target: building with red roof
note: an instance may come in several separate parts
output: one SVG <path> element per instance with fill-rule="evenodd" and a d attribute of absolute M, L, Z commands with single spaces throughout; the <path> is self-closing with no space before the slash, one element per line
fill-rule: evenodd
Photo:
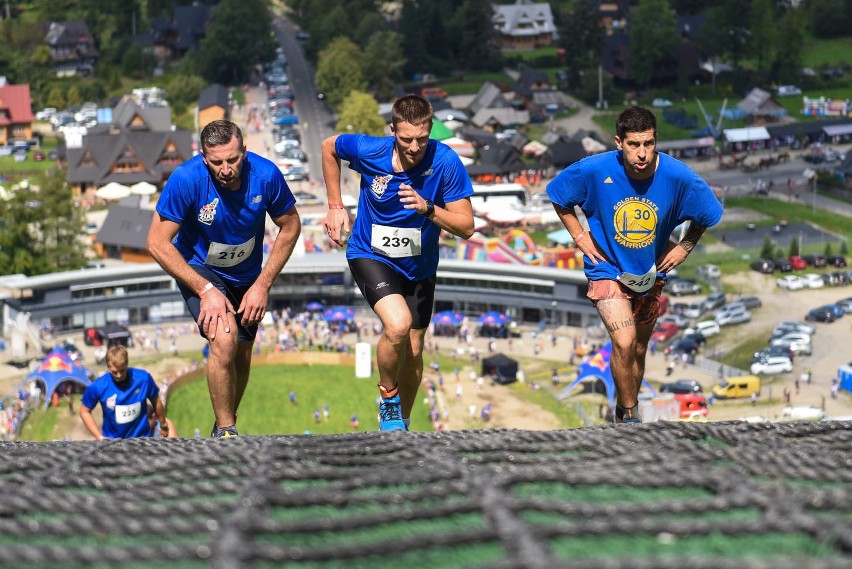
<path fill-rule="evenodd" d="M 30 140 L 32 136 L 32 123 L 35 119 L 32 110 L 32 104 L 29 85 L 7 85 L 0 85 L 0 145 L 6 145 L 18 140 Z"/>

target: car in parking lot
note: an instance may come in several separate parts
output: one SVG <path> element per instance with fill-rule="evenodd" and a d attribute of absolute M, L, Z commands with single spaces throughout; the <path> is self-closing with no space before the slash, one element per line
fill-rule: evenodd
<path fill-rule="evenodd" d="M 773 356 L 778 356 L 787 358 L 793 363 L 795 354 L 785 346 L 768 346 L 754 353 L 751 363 Z"/>
<path fill-rule="evenodd" d="M 777 95 L 780 97 L 786 97 L 801 96 L 802 93 L 801 89 L 793 85 L 782 85 L 777 87 Z"/>
<path fill-rule="evenodd" d="M 813 267 L 818 268 L 826 266 L 827 260 L 825 256 L 820 254 L 808 254 L 803 257 L 808 264 Z"/>
<path fill-rule="evenodd" d="M 703 264 L 696 267 L 696 276 L 700 279 L 705 280 L 712 280 L 721 278 L 721 271 L 717 265 L 711 264 Z"/>
<path fill-rule="evenodd" d="M 683 329 L 689 327 L 689 320 L 682 315 L 673 313 L 664 315 L 658 318 L 657 323 L 662 324 L 668 322 L 674 323 L 679 329 Z"/>
<path fill-rule="evenodd" d="M 690 335 L 697 332 L 702 334 L 704 337 L 715 335 L 720 333 L 720 326 L 718 322 L 714 320 L 704 320 L 706 321 L 697 322 L 695 325 L 684 330 L 684 335 Z"/>
<path fill-rule="evenodd" d="M 742 304 L 745 308 L 750 309 L 758 308 L 762 307 L 762 302 L 759 297 L 755 296 L 744 296 L 739 298 L 735 302 L 743 303 Z"/>
<path fill-rule="evenodd" d="M 797 275 L 786 275 L 776 280 L 776 285 L 780 288 L 785 289 L 791 291 L 798 290 L 802 290 L 804 287 L 804 285 Z"/>
<path fill-rule="evenodd" d="M 814 273 L 809 273 L 800 276 L 799 278 L 802 282 L 804 288 L 814 289 L 818 288 L 822 288 L 825 284 L 823 280 L 822 276 Z"/>
<path fill-rule="evenodd" d="M 847 265 L 845 257 L 841 255 L 830 255 L 825 259 L 828 265 L 840 268 L 841 267 L 846 267 Z"/>
<path fill-rule="evenodd" d="M 835 318 L 833 310 L 823 306 L 811 309 L 805 316 L 805 320 L 808 321 L 828 323 L 834 322 L 836 318 Z"/>
<path fill-rule="evenodd" d="M 812 325 L 805 322 L 800 321 L 796 320 L 782 320 L 777 324 L 776 328 L 784 327 L 793 329 L 795 331 L 803 332 L 813 336 L 816 332 L 816 327 Z"/>
<path fill-rule="evenodd" d="M 726 312 L 715 317 L 716 322 L 721 326 L 725 326 L 739 324 L 749 322 L 751 319 L 751 313 L 747 310 L 744 309 L 739 311 L 732 311 Z"/>
<path fill-rule="evenodd" d="M 775 266 L 773 260 L 765 259 L 761 258 L 754 261 L 749 265 L 751 269 L 764 274 L 772 274 L 775 270 Z"/>
<path fill-rule="evenodd" d="M 673 106 L 672 101 L 664 98 L 654 98 L 651 103 L 653 107 L 658 108 L 669 108 Z"/>
<path fill-rule="evenodd" d="M 751 373 L 756 375 L 761 374 L 771 374 L 788 373 L 792 371 L 793 367 L 792 363 L 789 359 L 775 356 L 772 356 L 752 363 L 750 367 Z"/>
<path fill-rule="evenodd" d="M 773 261 L 776 270 L 782 272 L 792 272 L 793 268 L 789 260 L 784 258 L 780 258 Z"/>
<path fill-rule="evenodd" d="M 695 340 L 693 336 L 685 337 L 679 338 L 672 342 L 666 349 L 666 353 L 673 355 L 678 354 L 692 354 L 697 353 L 700 347 L 700 343 Z"/>
<path fill-rule="evenodd" d="M 301 190 L 297 190 L 292 192 L 296 200 L 298 205 L 308 206 L 313 205 L 321 205 L 325 202 L 321 198 L 311 193 Z"/>
<path fill-rule="evenodd" d="M 843 309 L 845 314 L 852 313 L 852 297 L 843 299 L 836 303 L 839 307 Z"/>
<path fill-rule="evenodd" d="M 806 269 L 808 265 L 804 258 L 800 256 L 792 256 L 788 258 L 788 260 L 794 270 L 801 270 Z"/>
<path fill-rule="evenodd" d="M 687 307 L 682 311 L 682 315 L 688 318 L 695 319 L 699 318 L 705 313 L 705 309 L 703 301 L 696 301 L 687 305 Z"/>
<path fill-rule="evenodd" d="M 798 337 L 790 335 L 786 335 L 779 338 L 776 338 L 770 341 L 770 347 L 777 347 L 782 348 L 795 355 L 812 355 L 812 343 L 808 340 Z"/>
<path fill-rule="evenodd" d="M 679 379 L 673 382 L 664 383 L 659 386 L 659 391 L 662 393 L 687 394 L 702 393 L 702 385 L 693 379 Z"/>
<path fill-rule="evenodd" d="M 686 279 L 672 279 L 665 288 L 666 288 L 667 292 L 673 296 L 687 295 L 694 294 L 699 294 L 701 290 L 700 286 L 694 281 Z"/>
<path fill-rule="evenodd" d="M 664 342 L 672 338 L 681 331 L 674 323 L 668 322 L 664 322 L 655 329 L 652 334 L 652 339 L 653 339 L 659 342 Z"/>
<path fill-rule="evenodd" d="M 704 301 L 705 309 L 709 311 L 714 310 L 725 305 L 727 300 L 724 292 L 715 292 L 710 294 L 706 297 Z"/>
<path fill-rule="evenodd" d="M 835 303 L 824 305 L 824 307 L 830 310 L 833 314 L 836 320 L 844 316 L 845 312 L 842 307 Z"/>

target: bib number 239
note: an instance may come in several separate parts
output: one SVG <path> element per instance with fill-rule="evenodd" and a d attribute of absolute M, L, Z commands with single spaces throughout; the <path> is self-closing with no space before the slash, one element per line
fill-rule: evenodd
<path fill-rule="evenodd" d="M 421 249 L 421 234 L 419 228 L 397 228 L 375 224 L 372 226 L 371 245 L 373 250 L 387 257 L 395 258 L 415 256 L 420 255 Z"/>

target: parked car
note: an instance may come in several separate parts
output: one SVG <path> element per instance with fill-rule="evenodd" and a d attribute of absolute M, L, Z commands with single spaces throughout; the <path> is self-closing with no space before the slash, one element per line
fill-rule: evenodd
<path fill-rule="evenodd" d="M 727 301 L 726 296 L 723 292 L 715 292 L 708 295 L 704 301 L 705 309 L 709 311 L 714 310 L 725 305 Z"/>
<path fill-rule="evenodd" d="M 798 276 L 792 275 L 786 275 L 776 280 L 776 283 L 779 288 L 785 289 L 791 291 L 804 289 L 804 285 Z"/>
<path fill-rule="evenodd" d="M 696 301 L 691 303 L 683 310 L 682 315 L 688 318 L 695 319 L 699 318 L 703 315 L 705 311 L 703 301 Z"/>
<path fill-rule="evenodd" d="M 696 275 L 699 279 L 706 280 L 712 280 L 721 278 L 721 271 L 718 266 L 711 264 L 703 264 L 696 267 Z"/>
<path fill-rule="evenodd" d="M 747 309 L 751 309 L 758 308 L 762 307 L 762 302 L 759 297 L 755 296 L 743 296 L 736 301 L 743 304 Z"/>
<path fill-rule="evenodd" d="M 802 327 L 786 325 L 779 324 L 772 330 L 771 335 L 771 339 L 778 338 L 791 333 L 796 333 L 805 334 L 809 336 L 813 336 L 813 333 L 808 331 L 804 326 Z"/>
<path fill-rule="evenodd" d="M 664 383 L 659 386 L 659 391 L 662 393 L 686 394 L 701 393 L 702 391 L 702 386 L 696 380 L 690 379 L 679 379 L 673 382 Z"/>
<path fill-rule="evenodd" d="M 847 265 L 845 257 L 841 255 L 830 255 L 825 259 L 828 265 L 840 268 L 842 267 L 846 267 Z"/>
<path fill-rule="evenodd" d="M 777 325 L 779 328 L 780 326 L 793 328 L 797 331 L 803 332 L 811 335 L 815 334 L 817 330 L 815 326 L 806 323 L 801 321 L 795 320 L 781 320 Z"/>
<path fill-rule="evenodd" d="M 808 264 L 813 267 L 817 268 L 826 266 L 827 262 L 826 257 L 820 254 L 808 254 L 803 257 Z"/>
<path fill-rule="evenodd" d="M 673 355 L 680 354 L 693 354 L 697 353 L 700 347 L 700 343 L 693 338 L 695 337 L 682 337 L 684 338 L 679 338 L 671 343 L 666 349 L 666 353 Z"/>
<path fill-rule="evenodd" d="M 668 293 L 674 296 L 697 294 L 701 293 L 701 289 L 699 285 L 693 281 L 685 279 L 676 279 L 669 282 L 666 288 Z"/>
<path fill-rule="evenodd" d="M 781 357 L 767 357 L 765 359 L 752 363 L 750 367 L 751 374 L 771 374 L 788 373 L 792 371 L 793 365 L 789 359 Z"/>
<path fill-rule="evenodd" d="M 681 315 L 672 313 L 673 314 L 667 314 L 658 318 L 657 323 L 662 324 L 667 322 L 671 322 L 675 324 L 679 329 L 683 329 L 689 327 L 689 320 Z"/>
<path fill-rule="evenodd" d="M 793 269 L 791 263 L 786 259 L 780 258 L 773 261 L 776 270 L 782 272 L 791 272 Z"/>
<path fill-rule="evenodd" d="M 836 319 L 842 318 L 846 312 L 838 304 L 832 303 L 833 304 L 828 304 L 824 306 L 826 308 L 832 311 L 835 318 Z"/>
<path fill-rule="evenodd" d="M 689 335 L 697 332 L 703 334 L 705 337 L 719 334 L 721 330 L 718 322 L 714 320 L 706 320 L 704 321 L 698 322 L 693 326 L 684 330 L 684 335 Z"/>
<path fill-rule="evenodd" d="M 750 397 L 753 393 L 760 394 L 761 388 L 761 381 L 759 377 L 755 375 L 744 375 L 746 376 L 731 377 L 724 380 L 721 384 L 714 386 L 712 391 L 715 397 L 719 399 Z"/>
<path fill-rule="evenodd" d="M 788 97 L 801 96 L 802 94 L 801 89 L 793 85 L 782 85 L 777 87 L 777 93 L 779 97 Z"/>
<path fill-rule="evenodd" d="M 833 311 L 824 306 L 811 309 L 805 316 L 806 321 L 829 323 L 834 322 L 835 318 Z"/>
<path fill-rule="evenodd" d="M 747 310 L 747 308 L 742 302 L 736 301 L 735 302 L 729 303 L 714 312 L 714 318 L 718 316 L 728 314 L 733 312 L 737 312 Z"/>
<path fill-rule="evenodd" d="M 788 258 L 793 270 L 801 270 L 806 269 L 808 265 L 804 258 L 800 256 L 792 256 Z"/>
<path fill-rule="evenodd" d="M 775 270 L 775 266 L 773 261 L 768 259 L 763 259 L 761 258 L 751 263 L 750 266 L 751 269 L 764 274 L 772 274 Z"/>
<path fill-rule="evenodd" d="M 293 193 L 298 205 L 306 206 L 315 205 L 321 205 L 325 202 L 321 198 L 311 193 L 305 191 L 299 190 L 293 191 Z"/>
<path fill-rule="evenodd" d="M 835 303 L 842 308 L 846 314 L 852 313 L 852 297 L 843 299 Z"/>
<path fill-rule="evenodd" d="M 672 101 L 664 98 L 656 98 L 652 100 L 652 106 L 656 108 L 669 108 L 673 106 Z"/>
<path fill-rule="evenodd" d="M 735 311 L 723 313 L 715 318 L 716 322 L 721 326 L 734 325 L 749 322 L 751 319 L 751 313 L 747 310 L 742 310 L 740 311 Z"/>
<path fill-rule="evenodd" d="M 656 340 L 659 342 L 664 342 L 669 340 L 679 333 L 680 329 L 674 323 L 668 322 L 664 322 L 657 327 L 652 334 L 652 339 Z"/>
<path fill-rule="evenodd" d="M 795 354 L 785 346 L 768 346 L 754 353 L 751 364 L 752 363 L 768 357 L 777 356 L 785 357 L 793 363 Z"/>
<path fill-rule="evenodd" d="M 812 273 L 808 273 L 800 276 L 799 278 L 802 282 L 804 288 L 816 289 L 817 288 L 822 288 L 825 284 L 821 275 L 816 274 Z"/>
<path fill-rule="evenodd" d="M 776 338 L 770 341 L 770 347 L 777 347 L 785 349 L 790 353 L 796 355 L 812 355 L 812 344 L 810 341 L 798 336 L 790 335 L 786 335 L 779 338 Z"/>

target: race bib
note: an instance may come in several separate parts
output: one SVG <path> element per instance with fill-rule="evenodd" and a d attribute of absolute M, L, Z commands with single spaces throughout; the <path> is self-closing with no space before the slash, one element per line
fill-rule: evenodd
<path fill-rule="evenodd" d="M 139 402 L 129 405 L 115 405 L 115 416 L 117 424 L 126 424 L 134 421 L 141 415 L 141 403 Z"/>
<path fill-rule="evenodd" d="M 253 250 L 255 245 L 255 239 L 253 236 L 250 240 L 242 244 L 234 245 L 229 245 L 213 242 L 209 246 L 205 264 L 209 266 L 222 267 L 231 267 L 240 263 L 249 257 Z"/>
<path fill-rule="evenodd" d="M 371 245 L 373 251 L 389 258 L 397 258 L 417 256 L 421 255 L 421 233 L 419 228 L 401 228 L 372 224 Z"/>
<path fill-rule="evenodd" d="M 622 273 L 618 280 L 624 285 L 636 293 L 643 293 L 648 291 L 655 284 L 657 272 L 656 264 L 654 264 L 648 272 L 642 275 L 638 275 L 626 272 Z"/>

